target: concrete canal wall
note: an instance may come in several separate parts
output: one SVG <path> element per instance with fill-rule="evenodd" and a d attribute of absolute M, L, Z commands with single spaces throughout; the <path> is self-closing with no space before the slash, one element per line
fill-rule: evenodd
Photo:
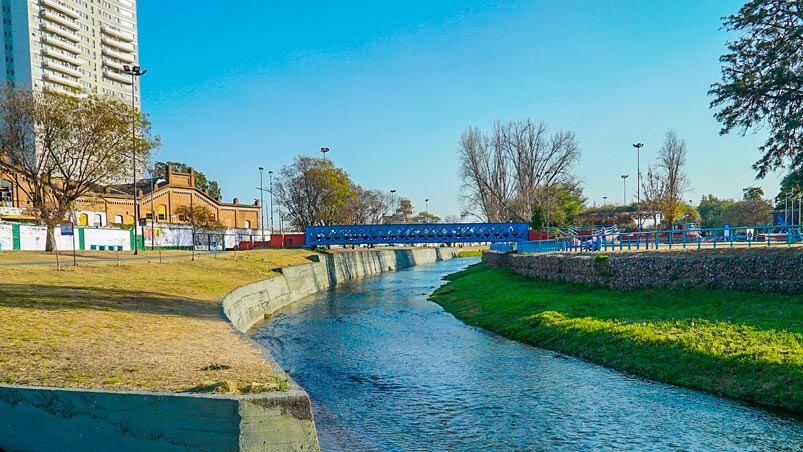
<path fill-rule="evenodd" d="M 706 288 L 752 290 L 773 293 L 803 293 L 803 251 L 795 248 L 764 249 L 697 250 L 670 252 L 614 253 L 607 255 L 585 255 L 552 253 L 544 254 L 524 254 L 484 252 L 482 260 L 487 264 L 509 268 L 514 272 L 529 278 L 578 283 L 621 290 L 630 290 L 642 288 Z"/>
<path fill-rule="evenodd" d="M 452 248 L 418 248 L 414 249 L 385 250 L 381 249 L 346 251 L 314 256 L 318 261 L 307 264 L 281 268 L 282 276 L 247 285 L 233 290 L 223 299 L 222 306 L 225 315 L 239 331 L 244 332 L 273 312 L 287 305 L 310 295 L 334 286 L 341 282 L 366 276 L 376 275 L 383 272 L 407 268 L 420 264 L 425 264 L 450 259 L 456 256 L 457 251 Z"/>
<path fill-rule="evenodd" d="M 69 389 L 0 385 L 0 450 L 65 451 L 103 450 L 132 451 L 136 450 L 293 451 L 319 450 L 309 396 L 292 382 L 293 388 L 288 391 L 239 396 Z M 222 310 L 238 331 L 244 332 L 268 314 L 288 304 L 344 281 L 452 258 L 457 252 L 449 247 L 420 249 L 343 251 L 315 257 L 317 261 L 307 264 L 282 268 L 280 276 L 234 289 L 222 301 Z"/>
<path fill-rule="evenodd" d="M 295 390 L 234 397 L 206 395 L 43 388 L 0 385 L 0 449 L 34 451 L 86 451 L 93 450 L 138 451 L 142 450 L 161 451 L 206 450 L 210 451 L 317 450 L 318 444 L 308 396 L 303 390 Z"/>

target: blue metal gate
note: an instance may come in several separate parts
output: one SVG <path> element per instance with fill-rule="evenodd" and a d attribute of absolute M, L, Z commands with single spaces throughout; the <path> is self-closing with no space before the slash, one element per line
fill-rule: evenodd
<path fill-rule="evenodd" d="M 401 244 L 448 243 L 471 243 L 482 242 L 486 243 L 527 241 L 528 235 L 528 223 L 457 223 L 455 224 L 406 224 L 360 225 L 308 226 L 305 232 L 305 245 L 309 247 L 321 245 Z"/>

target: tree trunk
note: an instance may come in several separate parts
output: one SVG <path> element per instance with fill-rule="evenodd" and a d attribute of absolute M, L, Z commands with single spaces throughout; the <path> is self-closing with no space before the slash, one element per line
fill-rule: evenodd
<path fill-rule="evenodd" d="M 47 224 L 46 227 L 47 228 L 46 235 L 46 247 L 45 251 L 52 252 L 56 250 L 55 235 L 55 226 L 51 224 Z"/>

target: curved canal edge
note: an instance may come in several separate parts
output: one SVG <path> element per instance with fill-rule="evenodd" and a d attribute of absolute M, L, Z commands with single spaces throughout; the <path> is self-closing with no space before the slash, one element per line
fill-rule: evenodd
<path fill-rule="evenodd" d="M 49 388 L 0 384 L 0 447 L 12 450 L 154 450 L 313 450 L 320 450 L 309 397 L 305 391 L 291 381 L 291 389 L 287 391 L 235 396 L 220 395 Z M 458 253 L 449 247 L 414 249 L 345 251 L 314 256 L 316 261 L 306 264 L 280 268 L 281 276 L 243 286 L 227 294 L 221 302 L 221 309 L 234 328 L 250 341 L 244 333 L 252 326 L 279 308 L 334 286 L 343 281 L 452 258 Z M 265 354 L 277 370 L 282 372 L 269 355 Z M 45 437 L 34 432 L 49 432 Z"/>
<path fill-rule="evenodd" d="M 803 296 L 704 288 L 644 288 L 624 290 L 575 282 L 567 264 L 554 264 L 561 257 L 546 256 L 541 260 L 532 259 L 526 270 L 496 265 L 485 258 L 493 253 L 485 253 L 482 263 L 446 277 L 447 282 L 428 298 L 464 323 L 480 327 L 517 341 L 572 356 L 628 374 L 749 403 L 773 410 L 780 410 L 797 418 L 803 413 L 803 376 L 800 361 L 800 317 L 803 313 Z M 584 261 L 576 267 L 593 271 L 592 258 L 580 256 Z M 541 278 L 538 271 L 553 271 L 554 277 Z"/>

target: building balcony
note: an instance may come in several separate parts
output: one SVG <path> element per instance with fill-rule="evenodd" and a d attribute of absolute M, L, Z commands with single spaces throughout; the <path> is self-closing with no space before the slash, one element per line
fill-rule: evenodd
<path fill-rule="evenodd" d="M 58 59 L 77 66 L 82 66 L 82 60 L 73 55 L 57 49 L 46 46 L 42 48 L 43 55 Z"/>
<path fill-rule="evenodd" d="M 134 45 L 130 43 L 118 41 L 114 39 L 111 39 L 105 36 L 101 38 L 103 45 L 112 47 L 113 49 L 117 49 L 121 50 L 125 52 L 134 53 Z"/>
<path fill-rule="evenodd" d="M 52 46 L 58 47 L 62 49 L 77 55 L 81 53 L 81 49 L 76 45 L 61 39 L 56 38 L 51 35 L 42 35 L 42 41 Z"/>
<path fill-rule="evenodd" d="M 62 16 L 55 12 L 43 9 L 40 16 L 47 20 L 64 26 L 77 31 L 81 28 L 77 22 L 67 17 Z"/>
<path fill-rule="evenodd" d="M 133 35 L 127 33 L 122 31 L 113 29 L 103 25 L 102 30 L 103 33 L 123 42 L 129 42 L 129 43 L 134 41 Z"/>
<path fill-rule="evenodd" d="M 43 21 L 41 24 L 42 29 L 48 32 L 53 33 L 63 38 L 75 43 L 80 42 L 80 38 L 76 32 L 77 31 L 61 26 L 55 25 L 49 22 Z"/>
<path fill-rule="evenodd" d="M 80 83 L 76 80 L 66 77 L 66 76 L 50 72 L 44 72 L 44 79 L 51 82 L 56 83 L 75 90 L 79 90 L 82 88 Z"/>
<path fill-rule="evenodd" d="M 48 8 L 62 13 L 74 19 L 78 19 L 79 17 L 78 13 L 71 7 L 57 0 L 40 0 L 40 5 L 44 6 Z"/>
<path fill-rule="evenodd" d="M 121 74 L 111 71 L 107 70 L 103 72 L 103 76 L 107 78 L 122 83 L 130 85 L 132 82 L 131 77 L 125 74 Z"/>
<path fill-rule="evenodd" d="M 110 68 L 115 69 L 119 71 L 123 71 L 124 69 L 123 64 L 106 58 L 102 58 L 102 64 L 107 67 Z"/>
<path fill-rule="evenodd" d="M 134 63 L 136 60 L 134 56 L 130 54 L 116 51 L 107 47 L 103 47 L 102 52 L 103 54 L 122 61 L 125 63 Z"/>
<path fill-rule="evenodd" d="M 82 77 L 83 74 L 75 67 L 66 65 L 53 61 L 48 60 L 44 60 L 44 66 L 50 70 L 57 71 L 70 76 L 78 78 Z"/>

